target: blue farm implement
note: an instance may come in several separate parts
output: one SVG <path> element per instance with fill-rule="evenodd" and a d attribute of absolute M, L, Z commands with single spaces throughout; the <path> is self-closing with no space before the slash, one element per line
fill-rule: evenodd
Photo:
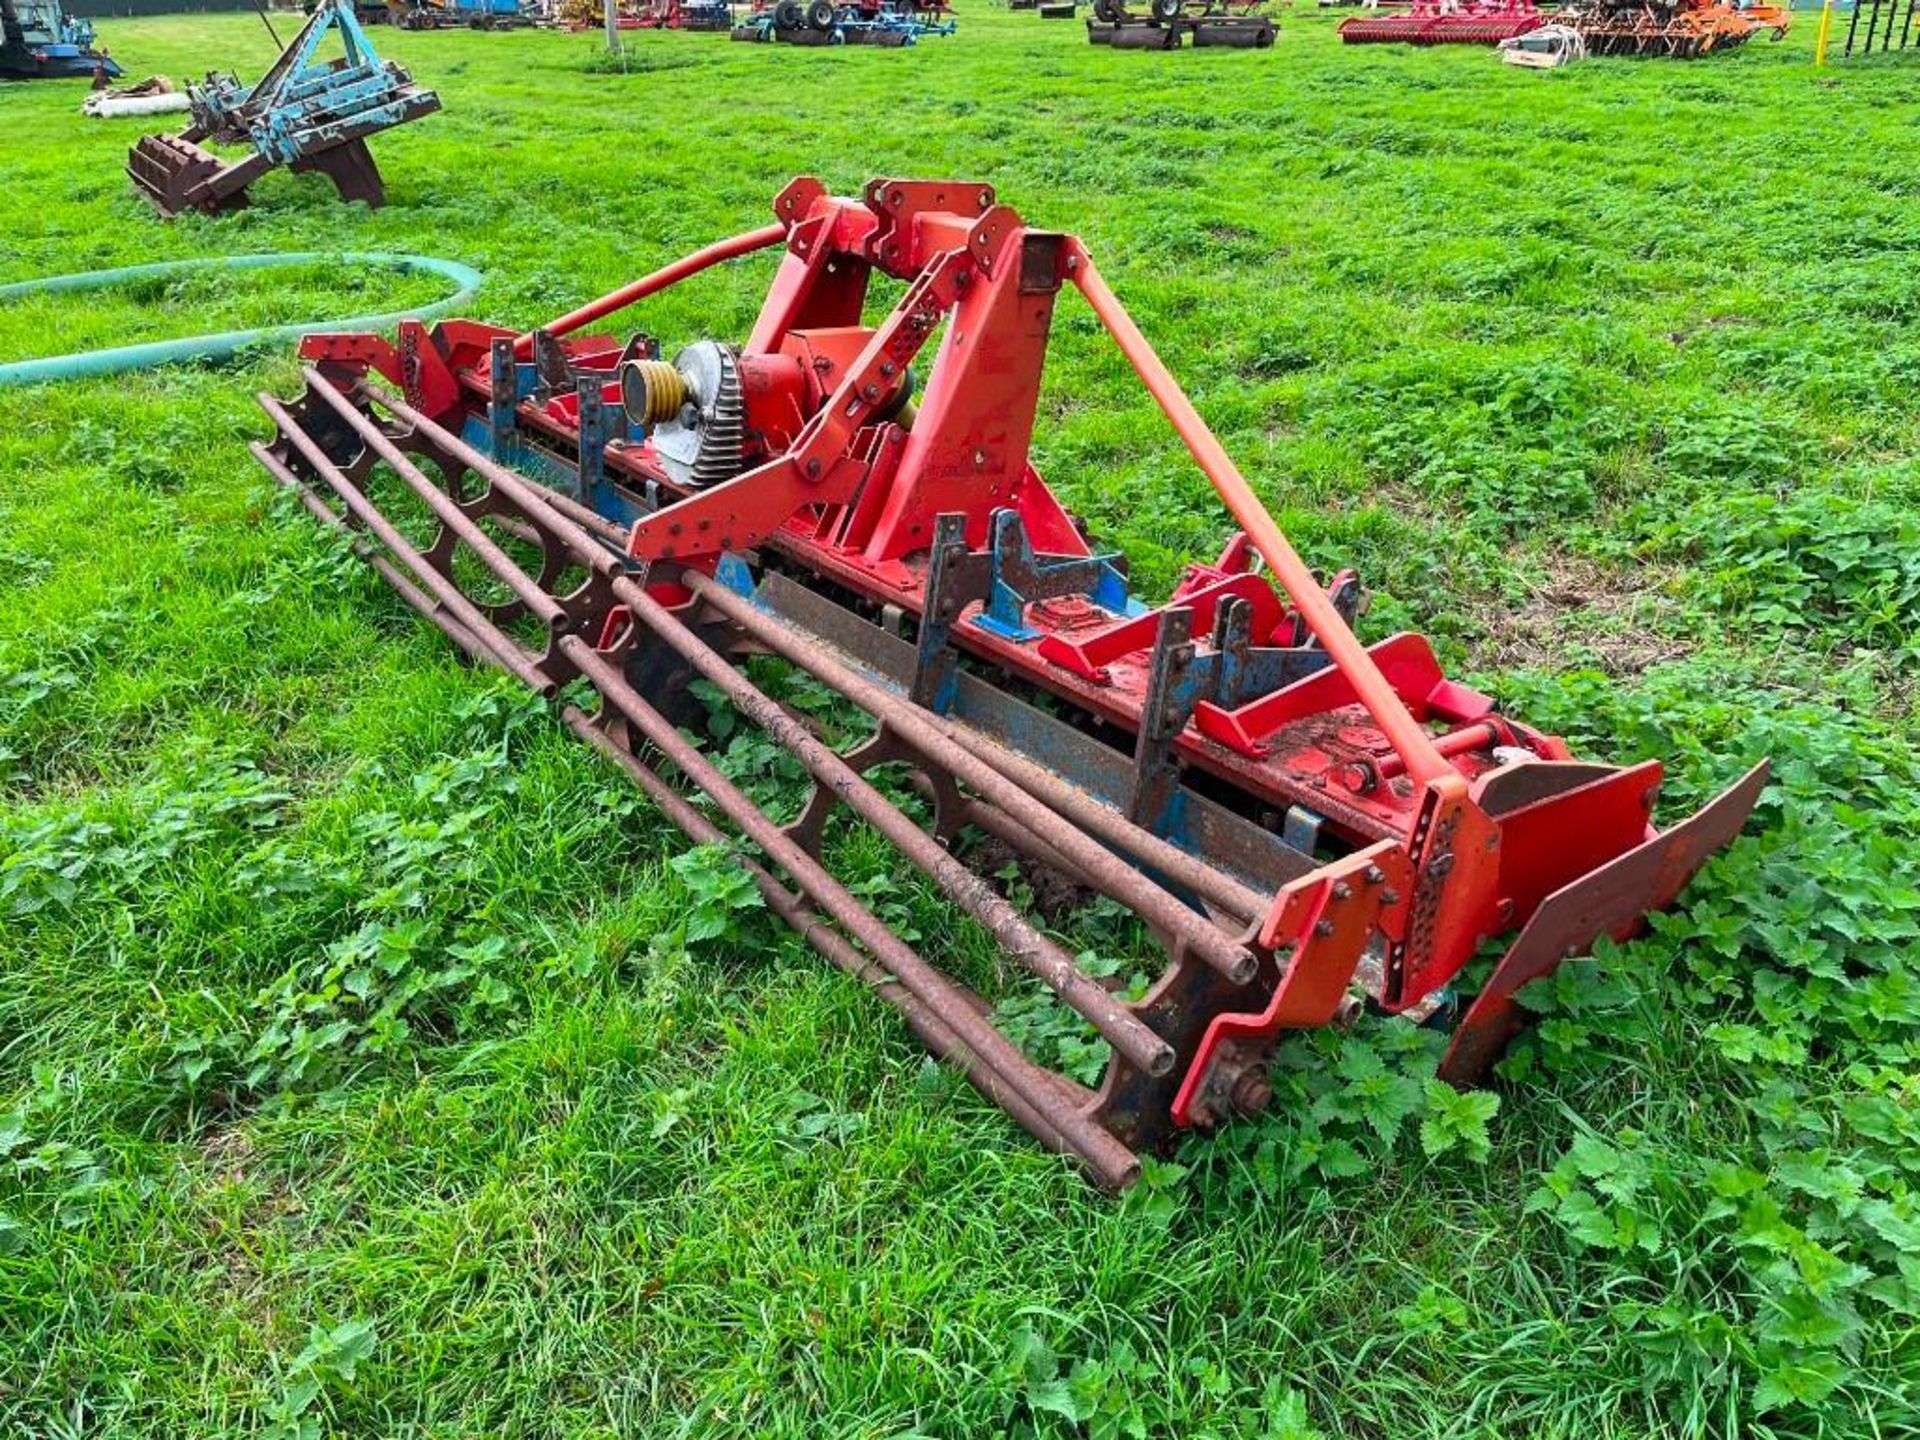
<path fill-rule="evenodd" d="M 516 0 L 397 0 L 389 8 L 390 21 L 403 30 L 466 28 L 485 30 L 502 30 L 534 25 L 534 16 Z"/>
<path fill-rule="evenodd" d="M 95 33 L 90 20 L 65 14 L 58 0 L 0 0 L 0 79 L 74 78 L 115 79 L 123 73 L 121 67 L 95 45 Z"/>
<path fill-rule="evenodd" d="M 380 58 L 347 0 L 325 0 L 256 86 L 242 87 L 232 75 L 209 74 L 204 84 L 190 87 L 191 125 L 178 136 L 144 135 L 129 154 L 127 170 L 136 188 L 168 219 L 188 209 L 214 214 L 246 205 L 246 187 L 266 172 L 283 164 L 296 173 L 315 171 L 329 176 L 343 199 L 384 204 L 385 189 L 365 138 L 439 109 L 438 95 L 415 85 L 407 70 Z M 231 161 L 204 147 L 203 142 L 251 147 L 245 157 Z M 323 41 L 336 30 L 344 54 L 330 61 L 319 58 Z"/>
<path fill-rule="evenodd" d="M 456 645 L 556 701 L 562 721 L 628 775 L 695 844 L 727 844 L 774 914 L 898 1010 L 915 1033 L 1044 1143 L 1078 1158 L 1104 1187 L 1130 1185 L 1145 1151 L 1272 1101 L 1266 1066 L 1287 1030 L 1350 1023 L 1372 1008 L 1451 1029 L 1444 1078 L 1477 1081 L 1526 1019 L 1515 993 L 1607 936 L 1627 937 L 1741 829 L 1766 779 L 1762 765 L 1690 818 L 1655 827 L 1662 763 L 1590 763 L 1445 672 L 1417 632 L 1359 639 L 1363 592 L 1353 571 L 1311 572 L 1072 235 L 1028 226 L 980 183 L 878 180 L 848 199 L 803 176 L 775 198 L 774 223 L 711 245 L 530 332 L 465 320 L 303 339 L 304 393 L 260 401 L 277 434 L 252 453 Z M 1123 558 L 1094 546 L 1036 470 L 1031 447 L 1056 300 L 1076 292 L 1144 384 L 1235 522 L 1217 559 L 1191 564 L 1165 601 L 1134 595 Z M 995 1026 L 991 1005 L 916 949 L 890 918 L 911 880 L 952 903 L 938 953 L 963 914 L 1002 955 L 1001 977 L 1042 986 L 1083 1024 L 1098 1086 L 1061 1074 Z M 780 255 L 763 307 L 745 337 L 690 337 L 671 357 L 651 334 L 592 327 L 717 263 L 771 248 Z M 756 726 L 814 782 L 770 814 L 769 767 L 746 777 L 709 752 L 742 722 Z M 1101 895 L 1135 917 L 1136 985 L 1115 985 L 1111 929 L 1081 952 L 1052 933 Z M 877 838 L 899 856 L 886 896 L 835 878 L 832 857 Z M 1468 1003 L 1455 997 L 1469 961 L 1506 939 Z M 783 694 L 838 695 L 836 719 L 794 713 Z M 1044 889 L 1055 896 L 1043 921 L 1025 903 Z"/>
<path fill-rule="evenodd" d="M 833 0 L 778 0 L 757 5 L 747 20 L 732 30 L 734 40 L 767 41 L 813 46 L 855 44 L 894 48 L 916 45 L 922 38 L 955 34 L 956 23 L 945 0 L 924 4 L 905 3 L 901 0 L 859 0 L 855 3 L 837 3 Z"/>
<path fill-rule="evenodd" d="M 637 29 L 670 29 L 713 32 L 727 30 L 732 22 L 730 9 L 724 0 L 648 0 L 639 13 Z"/>

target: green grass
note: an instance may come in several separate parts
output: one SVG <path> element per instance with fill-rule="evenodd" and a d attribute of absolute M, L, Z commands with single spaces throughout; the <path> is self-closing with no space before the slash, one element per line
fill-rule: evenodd
<path fill-rule="evenodd" d="M 898 53 L 746 47 L 703 35 L 643 35 L 609 72 L 589 35 L 380 35 L 447 109 L 375 142 L 392 204 L 343 209 L 320 177 L 268 176 L 243 214 L 159 224 L 129 194 L 120 166 L 138 125 L 81 120 L 79 85 L 0 87 L 0 282 L 151 259 L 324 247 L 438 253 L 486 271 L 477 316 L 532 324 L 716 236 L 757 224 L 792 174 L 977 176 L 1036 223 L 1076 230 L 1312 561 L 1358 563 L 1379 596 L 1365 629 L 1426 628 L 1453 667 L 1600 759 L 1668 758 L 1665 814 L 1679 814 L 1765 754 L 1778 771 L 1753 826 L 1648 937 L 1564 974 L 1502 1084 L 1483 1159 L 1447 1137 L 1429 1042 L 1388 1021 L 1287 1045 L 1274 1114 L 1187 1147 L 1125 1203 L 1105 1200 L 917 1050 L 891 1013 L 747 908 L 701 939 L 729 895 L 724 866 L 681 860 L 662 820 L 541 712 L 476 672 L 279 498 L 246 457 L 256 388 L 291 389 L 289 356 L 0 395 L 0 1431 L 41 1435 L 814 1435 L 1895 1436 L 1920 1432 L 1920 992 L 1913 694 L 1920 616 L 1920 272 L 1907 57 L 1810 68 L 1811 32 L 1698 64 L 1604 62 L 1530 75 L 1472 49 L 1343 51 L 1326 15 L 1291 14 L 1272 53 L 1110 54 L 1067 26 L 975 5 L 956 39 Z M 1037 444 L 1043 470 L 1154 588 L 1221 542 L 1224 518 L 1082 308 L 1062 307 Z M 392 277 L 300 277 L 0 313 L 0 358 L 369 307 Z M 104 22 L 104 39 L 133 73 L 259 72 L 274 50 L 255 17 Z M 978 973 L 986 948 L 852 835 L 838 858 L 932 954 Z M 636 322 L 667 338 L 744 334 L 766 271 L 746 263 L 664 298 Z M 782 778 L 749 749 L 731 761 L 769 786 Z"/>

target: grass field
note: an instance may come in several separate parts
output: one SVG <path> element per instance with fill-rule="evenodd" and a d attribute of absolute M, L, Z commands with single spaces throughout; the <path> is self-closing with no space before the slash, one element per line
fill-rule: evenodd
<path fill-rule="evenodd" d="M 713 237 L 758 224 L 787 178 L 979 177 L 1035 222 L 1077 231 L 1312 561 L 1358 563 L 1378 596 L 1366 633 L 1424 627 L 1453 667 L 1598 759 L 1668 758 L 1665 814 L 1679 814 L 1768 754 L 1777 778 L 1744 837 L 1646 937 L 1556 981 L 1486 1113 L 1431 1087 L 1432 1037 L 1393 1021 L 1288 1044 L 1273 1114 L 1188 1146 L 1122 1203 L 1104 1199 L 918 1050 L 889 1011 L 734 901 L 726 866 L 681 859 L 661 819 L 535 706 L 476 672 L 278 496 L 243 448 L 266 429 L 251 393 L 293 387 L 290 358 L 0 393 L 0 1433 L 29 1435 L 571 1435 L 1382 1437 L 1894 1436 L 1920 1434 L 1920 820 L 1913 707 L 1920 626 L 1920 235 L 1907 58 L 1811 69 L 1811 31 L 1700 64 L 1607 62 L 1526 75 L 1475 49 L 1343 51 L 1326 15 L 1290 14 L 1271 53 L 1113 54 L 1063 26 L 973 3 L 956 38 L 903 52 L 803 51 L 646 34 L 611 68 L 591 35 L 380 35 L 447 108 L 376 143 L 392 204 L 344 209 L 318 177 L 263 179 L 246 213 L 161 225 L 132 199 L 119 167 L 139 124 L 82 121 L 76 84 L 0 87 L 0 282 L 155 258 L 333 247 L 442 254 L 485 271 L 477 315 L 532 324 Z M 1082 308 L 1064 306 L 1042 408 L 1041 468 L 1153 591 L 1221 542 L 1224 518 Z M 0 357 L 419 302 L 416 281 L 300 273 L 112 296 L 79 315 L 0 306 Z M 274 51 L 255 16 L 104 23 L 130 73 L 259 72 Z M 743 334 L 767 272 L 747 262 L 653 306 L 636 324 L 677 340 Z M 978 957 L 979 939 L 857 845 L 839 859 L 931 953 Z"/>

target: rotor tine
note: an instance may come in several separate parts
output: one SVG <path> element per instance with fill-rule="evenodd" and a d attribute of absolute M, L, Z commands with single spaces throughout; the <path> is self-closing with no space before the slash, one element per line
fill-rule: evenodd
<path fill-rule="evenodd" d="M 1271 899 L 1141 826 L 1028 759 L 941 716 L 941 729 L 955 742 L 1045 804 L 1194 894 L 1238 921 L 1253 921 L 1264 915 Z"/>

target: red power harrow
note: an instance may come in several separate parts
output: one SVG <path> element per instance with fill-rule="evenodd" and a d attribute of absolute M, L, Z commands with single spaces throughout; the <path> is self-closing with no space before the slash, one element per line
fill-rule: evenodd
<path fill-rule="evenodd" d="M 291 404 L 260 397 L 279 434 L 252 452 L 453 641 L 549 697 L 581 681 L 598 695 L 593 711 L 565 704 L 564 722 L 617 763 L 694 842 L 731 841 L 770 906 L 830 961 L 871 983 L 921 1037 L 1045 1144 L 1079 1158 L 1104 1187 L 1128 1185 L 1145 1150 L 1268 1101 L 1264 1063 L 1285 1029 L 1347 1022 L 1367 1004 L 1440 1020 L 1445 987 L 1489 937 L 1519 933 L 1456 1026 L 1442 1074 L 1462 1084 L 1479 1078 L 1522 1022 L 1514 992 L 1606 934 L 1627 935 L 1740 829 L 1764 782 L 1764 766 L 1672 829 L 1650 823 L 1662 766 L 1589 764 L 1442 673 L 1426 640 L 1404 632 L 1363 645 L 1351 628 L 1361 591 L 1350 571 L 1321 583 L 1302 562 L 1072 235 L 1031 228 L 979 184 L 878 180 L 852 200 L 801 177 L 776 198 L 775 224 L 714 244 L 528 334 L 468 321 L 403 325 L 398 342 L 345 333 L 302 340 L 307 390 Z M 1092 548 L 1029 459 L 1040 379 L 1057 297 L 1079 290 L 1185 441 L 1240 527 L 1215 563 L 1192 565 L 1165 604 L 1135 600 L 1120 559 Z M 985 1003 L 898 936 L 822 862 L 836 811 L 865 822 L 1099 1034 L 1110 1056 L 1097 1089 L 1042 1067 L 993 1026 Z M 1133 911 L 1165 948 L 1165 971 L 1136 999 L 1105 984 L 958 855 L 979 834 Z M 650 336 L 589 336 L 587 326 L 721 261 L 777 245 L 784 254 L 746 342 L 693 339 L 669 363 Z M 699 678 L 804 765 L 815 786 L 795 820 L 777 822 L 692 739 Z M 877 722 L 872 738 L 843 754 L 740 669 L 747 656 L 778 657 Z M 931 829 L 895 800 L 871 772 L 898 764 L 919 788 Z M 877 325 L 864 320 L 871 281 L 905 285 Z"/>
<path fill-rule="evenodd" d="M 1536 8 L 1533 0 L 1414 0 L 1406 13 L 1352 18 L 1343 21 L 1337 30 L 1344 43 L 1405 43 L 1417 45 L 1458 44 L 1496 45 L 1501 41 L 1525 34 L 1545 24 L 1547 17 Z"/>

